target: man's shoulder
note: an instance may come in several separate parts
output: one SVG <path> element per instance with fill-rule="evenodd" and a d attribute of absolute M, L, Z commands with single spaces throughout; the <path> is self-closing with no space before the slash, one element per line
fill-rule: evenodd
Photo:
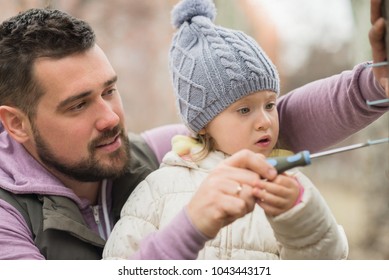
<path fill-rule="evenodd" d="M 133 133 L 129 132 L 128 136 L 130 140 L 131 158 L 133 166 L 134 165 L 139 165 L 146 166 L 152 170 L 154 170 L 158 168 L 159 167 L 159 163 L 154 153 L 143 138 L 143 137 L 138 134 Z"/>
<path fill-rule="evenodd" d="M 30 217 L 31 213 L 39 213 L 39 210 L 42 209 L 42 203 L 39 199 L 38 195 L 34 194 L 21 194 L 17 195 L 4 189 L 0 188 L 0 199 L 6 202 L 17 210 L 24 219 L 29 228 L 32 229 L 32 226 Z"/>

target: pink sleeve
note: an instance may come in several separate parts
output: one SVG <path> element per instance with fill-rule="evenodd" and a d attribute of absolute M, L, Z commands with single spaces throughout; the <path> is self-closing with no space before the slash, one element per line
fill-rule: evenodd
<path fill-rule="evenodd" d="M 172 125 L 167 125 L 148 130 L 142 133 L 141 135 L 144 139 L 148 145 L 154 152 L 160 164 L 165 154 L 171 150 L 171 140 L 173 136 L 178 135 L 189 135 L 189 130 L 182 124 L 170 124 Z"/>
<path fill-rule="evenodd" d="M 7 260 L 43 260 L 44 258 L 39 251 L 39 250 L 35 245 L 32 239 L 32 235 L 24 219 L 14 207 L 2 200 L 0 200 L 0 215 L 1 219 L 0 226 L 0 259 Z"/>
<path fill-rule="evenodd" d="M 209 239 L 195 228 L 188 217 L 185 209 L 183 209 L 167 226 L 151 234 L 142 241 L 140 248 L 132 257 L 132 259 L 149 260 L 169 260 L 187 260 L 196 259 L 199 251 L 203 248 L 206 241 Z"/>
<path fill-rule="evenodd" d="M 280 124 L 280 147 L 291 150 L 295 152 L 306 150 L 313 152 L 324 149 L 341 141 L 370 124 L 389 110 L 389 105 L 373 106 L 367 106 L 366 101 L 378 100 L 386 98 L 384 90 L 379 83 L 375 80 L 371 67 L 365 67 L 366 63 L 357 65 L 352 71 L 346 71 L 331 77 L 310 83 L 293 91 L 288 94 L 281 97 L 277 106 L 279 112 Z"/>

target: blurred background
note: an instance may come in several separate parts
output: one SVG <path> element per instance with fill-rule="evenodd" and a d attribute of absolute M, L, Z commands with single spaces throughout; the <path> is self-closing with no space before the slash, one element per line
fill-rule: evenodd
<path fill-rule="evenodd" d="M 371 59 L 368 31 L 370 27 L 370 1 L 359 0 L 215 0 L 218 11 L 216 23 L 229 28 L 242 30 L 256 39 L 278 67 L 281 77 L 281 88 L 282 94 L 314 80 L 330 76 L 351 68 L 358 63 Z M 170 11 L 179 0 L 106 0 L 0 0 L 0 21 L 28 8 L 48 6 L 64 10 L 75 16 L 88 21 L 97 33 L 98 44 L 104 49 L 119 77 L 118 86 L 123 99 L 128 127 L 136 133 L 161 125 L 179 122 L 168 72 L 168 53 L 170 41 L 174 30 L 170 23 Z M 349 259 L 389 259 L 389 149 L 386 143 L 315 160 L 312 166 L 304 167 L 302 171 L 307 174 L 317 186 L 329 204 L 337 220 L 344 228 L 349 239 L 350 249 Z M 375 139 L 389 137 L 389 114 L 387 113 L 370 125 L 334 147 L 353 144 Z"/>

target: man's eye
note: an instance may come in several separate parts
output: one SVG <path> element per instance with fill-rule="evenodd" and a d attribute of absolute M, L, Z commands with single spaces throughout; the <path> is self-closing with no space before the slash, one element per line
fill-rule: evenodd
<path fill-rule="evenodd" d="M 116 90 L 116 88 L 113 88 L 109 90 L 104 93 L 103 96 L 109 96 L 114 94 Z"/>
<path fill-rule="evenodd" d="M 79 103 L 75 105 L 70 108 L 70 111 L 77 111 L 81 110 L 85 107 L 86 103 L 87 102 L 83 102 Z"/>

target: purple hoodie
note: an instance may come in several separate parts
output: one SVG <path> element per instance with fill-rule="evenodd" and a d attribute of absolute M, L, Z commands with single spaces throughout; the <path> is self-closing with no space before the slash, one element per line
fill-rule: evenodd
<path fill-rule="evenodd" d="M 23 146 L 13 140 L 6 132 L 0 122 L 0 187 L 17 194 L 30 193 L 64 196 L 69 198 L 76 202 L 88 226 L 103 238 L 107 239 L 109 229 L 112 225 L 104 219 L 103 207 L 111 208 L 111 181 L 106 190 L 106 201 L 102 201 L 100 196 L 98 206 L 91 206 L 88 200 L 80 198 L 74 194 L 72 190 L 67 188 L 55 177 L 49 173 L 32 157 L 28 153 Z M 154 236 L 147 238 L 139 251 L 133 258 L 148 259 L 162 259 L 171 258 L 196 259 L 197 253 L 208 239 L 194 228 L 183 209 L 173 222 L 172 226 Z M 0 259 L 44 259 L 34 244 L 30 230 L 21 214 L 5 201 L 0 200 L 0 215 L 1 219 L 0 228 Z M 167 238 L 176 244 L 184 245 L 172 251 L 171 242 L 166 242 Z M 169 129 L 174 130 L 174 125 Z M 99 212 L 95 213 L 94 208 Z"/>
<path fill-rule="evenodd" d="M 371 107 L 366 105 L 366 100 L 376 100 L 386 98 L 384 91 L 380 85 L 374 79 L 371 68 L 366 68 L 362 64 L 357 66 L 351 71 L 346 71 L 338 75 L 314 82 L 293 91 L 293 94 L 289 94 L 280 98 L 278 104 L 280 123 L 280 140 L 282 147 L 297 151 L 307 149 L 313 152 L 334 144 L 342 140 L 376 120 L 389 109 L 389 103 Z M 100 225 L 96 224 L 93 208 L 88 202 L 77 197 L 72 191 L 61 184 L 59 180 L 46 171 L 40 164 L 31 157 L 21 145 L 11 139 L 0 123 L 0 187 L 14 193 L 33 193 L 65 196 L 76 202 L 88 226 L 105 239 L 109 233 L 110 223 L 105 223 L 102 207 L 107 207 L 110 211 L 111 193 L 111 185 L 109 181 L 106 191 L 106 200 L 99 199 L 99 207 L 95 208 L 100 218 Z M 194 259 L 207 240 L 193 225 L 183 209 L 167 228 L 145 238 L 139 250 L 132 258 L 136 259 Z M 0 200 L 0 259 L 44 259 L 35 246 L 28 226 L 19 212 L 6 202 Z M 141 135 L 156 154 L 157 158 L 161 160 L 163 156 L 170 148 L 170 138 L 177 133 L 187 134 L 189 132 L 181 125 L 171 125 L 147 131 Z M 322 130 L 322 126 L 327 128 L 326 132 Z"/>

